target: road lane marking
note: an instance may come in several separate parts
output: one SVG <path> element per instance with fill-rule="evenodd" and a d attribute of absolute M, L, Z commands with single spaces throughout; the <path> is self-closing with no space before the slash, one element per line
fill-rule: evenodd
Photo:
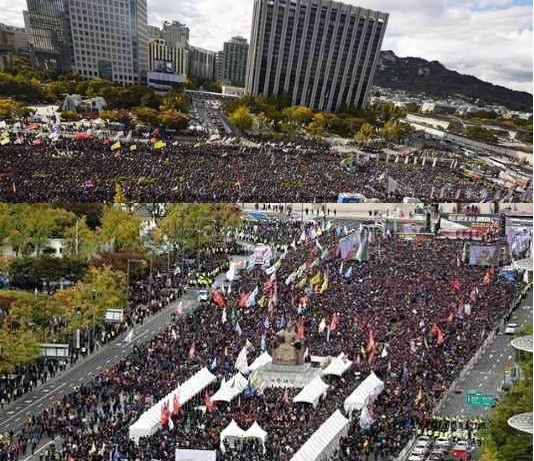
<path fill-rule="evenodd" d="M 23 460 L 21 461 L 28 461 L 34 457 L 45 448 L 49 445 L 56 442 L 54 441 L 56 440 L 52 440 L 39 449 L 34 452 L 34 454 L 29 456 Z"/>

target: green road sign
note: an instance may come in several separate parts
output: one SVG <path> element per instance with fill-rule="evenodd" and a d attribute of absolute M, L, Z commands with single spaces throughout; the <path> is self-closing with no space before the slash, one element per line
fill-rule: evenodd
<path fill-rule="evenodd" d="M 466 401 L 467 405 L 474 407 L 491 407 L 496 404 L 495 398 L 491 396 L 478 393 L 466 393 Z"/>

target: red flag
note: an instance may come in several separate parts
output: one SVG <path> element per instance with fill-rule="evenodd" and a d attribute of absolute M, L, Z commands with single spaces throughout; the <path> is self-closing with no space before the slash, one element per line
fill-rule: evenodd
<path fill-rule="evenodd" d="M 461 282 L 458 278 L 454 278 L 451 283 L 452 288 L 458 291 L 461 289 Z"/>
<path fill-rule="evenodd" d="M 492 279 L 491 272 L 489 268 L 488 269 L 485 274 L 483 281 L 484 284 L 490 284 Z"/>
<path fill-rule="evenodd" d="M 210 397 L 207 391 L 206 390 L 204 397 L 204 403 L 208 412 L 210 413 L 213 412 L 214 408 L 214 403 Z"/>
<path fill-rule="evenodd" d="M 212 293 L 212 299 L 214 303 L 220 307 L 224 307 L 225 306 L 225 302 L 224 295 L 218 290 L 217 290 Z"/>
<path fill-rule="evenodd" d="M 298 320 L 296 329 L 297 335 L 301 340 L 304 340 L 305 336 L 304 319 L 302 316 L 299 320 Z"/>
<path fill-rule="evenodd" d="M 181 411 L 181 407 L 177 393 L 176 392 L 173 396 L 173 410 L 172 414 L 174 415 L 178 415 Z"/>
<path fill-rule="evenodd" d="M 241 293 L 239 302 L 238 306 L 241 308 L 245 308 L 250 294 L 248 293 Z"/>
<path fill-rule="evenodd" d="M 370 353 L 375 350 L 376 346 L 375 340 L 374 339 L 374 335 L 372 330 L 369 330 L 368 342 L 367 349 L 367 353 Z"/>
<path fill-rule="evenodd" d="M 330 326 L 330 331 L 335 331 L 337 328 L 339 321 L 338 317 L 336 313 L 335 312 L 332 316 Z"/>
<path fill-rule="evenodd" d="M 164 402 L 161 408 L 160 422 L 162 426 L 164 426 L 168 424 L 170 415 L 169 408 L 169 402 L 167 401 L 165 402 Z"/>
<path fill-rule="evenodd" d="M 194 358 L 196 354 L 196 347 L 195 342 L 193 342 L 189 350 L 189 351 L 188 355 L 190 359 L 194 359 Z"/>
<path fill-rule="evenodd" d="M 444 342 L 444 336 L 442 331 L 439 326 L 435 323 L 432 326 L 431 331 L 434 337 L 435 336 L 436 337 L 438 346 Z"/>
<path fill-rule="evenodd" d="M 157 128 L 155 128 L 152 133 L 151 136 L 156 137 L 154 136 L 158 136 L 160 134 L 160 130 Z"/>

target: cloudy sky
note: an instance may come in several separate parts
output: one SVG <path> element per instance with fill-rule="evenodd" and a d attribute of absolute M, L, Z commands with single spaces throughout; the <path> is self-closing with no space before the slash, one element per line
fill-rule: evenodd
<path fill-rule="evenodd" d="M 484 80 L 511 88 L 532 93 L 533 85 L 532 69 L 533 65 L 532 0 L 343 0 L 354 5 L 378 9 L 391 14 L 383 49 L 392 49 L 398 56 L 412 56 L 439 61 L 451 69 L 476 76 Z M 222 48 L 222 43 L 233 35 L 250 36 L 253 0 L 232 0 L 225 2 L 218 0 L 148 0 L 149 24 L 158 25 L 165 20 L 180 20 L 191 28 L 191 44 L 216 51 Z M 0 21 L 12 24 L 22 24 L 21 10 L 26 6 L 25 0 L 0 0 Z"/>

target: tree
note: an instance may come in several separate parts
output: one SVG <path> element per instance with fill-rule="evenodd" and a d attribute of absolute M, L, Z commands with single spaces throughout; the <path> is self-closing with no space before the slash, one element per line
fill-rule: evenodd
<path fill-rule="evenodd" d="M 487 142 L 497 143 L 498 139 L 497 136 L 490 130 L 484 128 L 480 126 L 473 125 L 468 127 L 465 132 L 466 137 Z"/>
<path fill-rule="evenodd" d="M 22 104 L 15 101 L 11 99 L 0 99 L 0 119 L 5 120 L 14 121 L 21 118 L 25 118 L 29 116 L 31 112 L 31 109 Z"/>
<path fill-rule="evenodd" d="M 164 96 L 160 109 L 163 111 L 169 111 L 169 110 L 181 112 L 187 114 L 189 110 L 191 103 L 191 99 L 187 94 L 182 91 L 175 90 L 171 90 Z"/>
<path fill-rule="evenodd" d="M 51 102 L 59 102 L 63 100 L 65 96 L 69 93 L 68 85 L 64 82 L 58 81 L 54 81 L 46 84 L 44 90 L 44 95 L 47 100 Z"/>
<path fill-rule="evenodd" d="M 379 131 L 379 136 L 388 141 L 394 142 L 398 143 L 407 138 L 414 131 L 410 124 L 400 122 L 396 123 L 392 121 L 388 121 Z"/>
<path fill-rule="evenodd" d="M 114 203 L 119 204 L 123 204 L 127 203 L 126 197 L 123 190 L 121 185 L 117 183 L 115 187 L 115 190 Z"/>
<path fill-rule="evenodd" d="M 293 106 L 291 107 L 285 108 L 282 112 L 285 118 L 289 121 L 297 122 L 297 123 L 306 125 L 312 122 L 314 115 L 312 110 L 308 108 L 301 106 Z"/>
<path fill-rule="evenodd" d="M 12 373 L 18 366 L 30 363 L 36 360 L 40 353 L 39 343 L 33 332 L 27 329 L 14 332 L 10 332 L 6 327 L 0 329 L 0 374 Z"/>
<path fill-rule="evenodd" d="M 70 227 L 66 229 L 64 234 L 65 244 L 64 254 L 70 256 L 86 260 L 95 254 L 98 248 L 98 239 L 94 231 L 88 225 L 86 216 L 82 216 L 78 218 L 76 223 Z"/>
<path fill-rule="evenodd" d="M 184 114 L 177 112 L 173 110 L 168 110 L 163 112 L 159 116 L 159 124 L 170 129 L 179 130 L 187 128 L 189 121 L 188 117 Z"/>
<path fill-rule="evenodd" d="M 99 115 L 102 120 L 113 121 L 111 122 L 117 121 L 118 115 L 116 110 L 102 110 Z"/>
<path fill-rule="evenodd" d="M 102 226 L 100 234 L 100 239 L 103 244 L 112 246 L 113 251 L 142 251 L 143 247 L 140 235 L 140 227 L 141 223 L 140 219 L 133 214 L 117 206 L 109 206 L 104 209 L 102 220 Z"/>
<path fill-rule="evenodd" d="M 376 130 L 375 129 L 371 124 L 367 123 L 363 125 L 362 126 L 360 130 L 356 135 L 356 140 L 360 142 L 366 142 L 373 138 L 376 134 Z"/>
<path fill-rule="evenodd" d="M 60 113 L 60 115 L 61 121 L 68 122 L 78 121 L 81 120 L 81 116 L 75 112 L 73 111 L 64 111 Z"/>
<path fill-rule="evenodd" d="M 253 124 L 253 118 L 249 109 L 244 106 L 240 106 L 239 108 L 230 114 L 229 119 L 231 122 L 233 124 L 240 130 L 246 131 L 251 129 Z"/>
<path fill-rule="evenodd" d="M 158 116 L 158 112 L 154 109 L 143 107 L 135 108 L 133 112 L 136 118 L 139 122 L 144 123 L 151 125 L 156 125 L 159 120 Z"/>

